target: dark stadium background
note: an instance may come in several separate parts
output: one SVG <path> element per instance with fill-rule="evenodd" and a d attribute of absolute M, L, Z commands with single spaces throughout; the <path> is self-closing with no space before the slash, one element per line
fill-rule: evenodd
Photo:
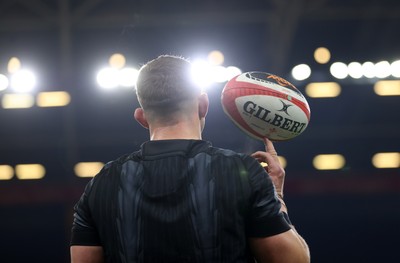
<path fill-rule="evenodd" d="M 15 178 L 0 182 L 0 262 L 69 262 L 69 237 L 73 207 L 89 179 L 75 177 L 73 165 L 81 161 L 108 161 L 135 150 L 148 138 L 147 132 L 133 120 L 133 111 L 138 105 L 133 90 L 106 91 L 99 89 L 95 81 L 96 70 L 115 52 L 124 53 L 129 64 L 137 67 L 160 54 L 175 54 L 190 58 L 216 49 L 224 52 L 226 65 L 234 65 L 245 71 L 260 70 L 277 74 L 291 81 L 303 92 L 306 84 L 312 81 L 336 81 L 329 73 L 328 65 L 317 64 L 313 58 L 313 51 L 320 46 L 329 47 L 333 61 L 392 61 L 400 59 L 400 1 L 391 0 L 313 0 L 251 0 L 193 1 L 127 0 L 57 0 L 1 0 L 0 5 L 0 72 L 5 72 L 8 58 L 16 56 L 40 73 L 38 91 L 65 90 L 72 94 L 69 106 L 56 108 L 0 109 L 0 164 L 41 163 L 46 167 L 46 176 L 40 180 L 19 180 Z M 288 160 L 285 192 L 290 218 L 310 246 L 313 263 L 351 262 L 370 263 L 399 262 L 398 249 L 400 230 L 400 172 L 398 168 L 378 169 L 371 164 L 371 158 L 375 152 L 400 152 L 400 96 L 384 97 L 375 95 L 372 81 L 346 79 L 338 81 L 343 89 L 339 97 L 326 99 L 308 98 L 312 113 L 310 125 L 302 135 L 290 141 L 276 143 L 277 152 Z M 261 143 L 247 137 L 227 119 L 221 108 L 220 95 L 224 84 L 215 84 L 209 91 L 211 105 L 203 139 L 212 141 L 214 146 L 229 148 L 248 153 L 264 148 Z M 312 165 L 313 156 L 322 153 L 339 153 L 346 157 L 346 165 L 342 170 L 318 171 Z M 301 63 L 308 63 L 314 72 L 307 81 L 295 81 L 290 74 L 292 67 Z M 0 91 L 0 97 L 8 91 Z"/>

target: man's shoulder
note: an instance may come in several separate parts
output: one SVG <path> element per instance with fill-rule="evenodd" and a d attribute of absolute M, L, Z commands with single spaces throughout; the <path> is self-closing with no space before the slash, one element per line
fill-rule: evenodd
<path fill-rule="evenodd" d="M 130 161 L 136 162 L 139 160 L 140 156 L 140 151 L 136 151 L 134 152 L 122 155 L 113 160 L 107 162 L 103 167 L 99 174 L 111 174 L 115 173 L 113 171 L 120 169 L 124 164 Z"/>
<path fill-rule="evenodd" d="M 223 148 L 211 146 L 209 149 L 209 153 L 213 155 L 218 155 L 226 157 L 239 158 L 244 160 L 250 157 L 248 154 L 243 153 L 233 150 L 227 148 Z"/>
<path fill-rule="evenodd" d="M 230 149 L 217 147 L 213 146 L 212 145 L 209 149 L 210 154 L 220 155 L 229 156 L 241 156 L 244 155 L 240 153 Z"/>

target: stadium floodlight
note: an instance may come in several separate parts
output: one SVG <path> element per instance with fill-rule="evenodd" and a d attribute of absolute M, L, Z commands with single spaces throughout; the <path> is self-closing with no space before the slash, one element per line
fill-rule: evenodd
<path fill-rule="evenodd" d="M 60 107 L 65 106 L 69 104 L 71 100 L 71 97 L 68 92 L 64 91 L 53 91 L 51 92 L 40 92 L 37 96 L 36 100 L 37 106 L 42 107 Z"/>
<path fill-rule="evenodd" d="M 367 61 L 362 64 L 362 74 L 367 78 L 374 78 L 375 76 L 375 66 L 373 62 Z"/>
<path fill-rule="evenodd" d="M 321 154 L 316 156 L 315 156 L 313 160 L 313 166 L 318 170 L 335 170 L 342 169 L 345 165 L 346 161 L 343 155 L 339 154 Z"/>
<path fill-rule="evenodd" d="M 355 79 L 358 79 L 362 77 L 363 75 L 362 67 L 361 63 L 357 62 L 351 62 L 348 66 L 348 72 L 349 76 Z"/>
<path fill-rule="evenodd" d="M 14 174 L 14 170 L 12 166 L 8 165 L 0 165 L 0 180 L 9 180 L 13 178 Z"/>
<path fill-rule="evenodd" d="M 374 85 L 374 90 L 377 95 L 382 96 L 400 96 L 400 80 L 379 80 L 381 81 L 377 81 Z"/>
<path fill-rule="evenodd" d="M 333 76 L 338 79 L 343 79 L 347 77 L 348 75 L 348 69 L 347 65 L 341 62 L 336 62 L 332 64 L 330 68 L 330 72 L 332 75 Z"/>
<path fill-rule="evenodd" d="M 7 77 L 8 76 L 6 76 L 2 74 L 0 74 L 0 91 L 4 90 L 8 87 L 9 83 L 9 81 Z"/>
<path fill-rule="evenodd" d="M 226 69 L 227 74 L 226 76 L 227 80 L 231 80 L 230 79 L 235 77 L 241 74 L 242 72 L 242 70 L 237 67 L 233 66 L 228 66 Z"/>
<path fill-rule="evenodd" d="M 15 171 L 18 179 L 23 180 L 41 179 L 45 176 L 46 172 L 46 170 L 44 166 L 40 164 L 18 164 L 20 165 L 16 165 Z"/>
<path fill-rule="evenodd" d="M 99 71 L 96 78 L 99 85 L 101 87 L 105 89 L 111 89 L 117 87 L 119 84 L 119 72 L 117 69 L 108 67 L 106 68 L 104 68 Z"/>
<path fill-rule="evenodd" d="M 212 74 L 212 68 L 210 64 L 207 61 L 203 60 L 194 60 L 192 64 L 192 72 L 191 72 L 193 80 L 197 85 L 203 88 L 205 88 L 209 86 L 213 83 Z"/>
<path fill-rule="evenodd" d="M 133 87 L 137 84 L 136 83 L 138 76 L 139 71 L 138 70 L 134 68 L 127 67 L 122 69 L 119 72 L 119 85 L 125 87 Z"/>
<path fill-rule="evenodd" d="M 393 77 L 400 78 L 400 60 L 398 60 L 391 63 L 391 74 Z"/>
<path fill-rule="evenodd" d="M 380 152 L 382 153 L 377 153 L 373 156 L 372 160 L 372 164 L 377 168 L 400 168 L 400 152 Z"/>
<path fill-rule="evenodd" d="M 76 176 L 81 177 L 93 177 L 101 170 L 104 165 L 104 163 L 100 162 L 78 162 L 74 167 L 74 169 Z"/>
<path fill-rule="evenodd" d="M 10 86 L 14 91 L 19 92 L 29 92 L 33 90 L 33 89 L 36 85 L 36 77 L 32 71 L 26 69 L 22 69 L 12 74 L 10 82 Z"/>
<path fill-rule="evenodd" d="M 375 73 L 376 77 L 381 78 L 386 78 L 390 76 L 391 72 L 391 66 L 389 62 L 387 61 L 381 61 L 375 64 Z"/>
<path fill-rule="evenodd" d="M 221 83 L 222 83 L 228 80 L 229 78 L 228 71 L 226 70 L 228 69 L 223 66 L 213 66 L 210 72 L 211 76 L 211 78 L 214 82 Z"/>
<path fill-rule="evenodd" d="M 4 94 L 2 97 L 1 103 L 3 108 L 6 109 L 14 109 L 31 108 L 34 104 L 34 98 L 32 94 L 23 94 L 17 93 L 19 94 L 14 94 L 10 93 L 12 94 Z"/>
<path fill-rule="evenodd" d="M 308 96 L 312 98 L 330 98 L 339 96 L 341 92 L 341 87 L 338 83 L 334 82 L 311 82 L 306 86 L 305 91 Z"/>
<path fill-rule="evenodd" d="M 293 68 L 291 72 L 294 79 L 301 81 L 306 79 L 310 77 L 311 73 L 311 68 L 306 64 L 300 64 L 294 67 Z"/>

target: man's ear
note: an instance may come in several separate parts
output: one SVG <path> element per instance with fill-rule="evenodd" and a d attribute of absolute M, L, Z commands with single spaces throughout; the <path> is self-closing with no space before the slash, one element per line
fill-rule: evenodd
<path fill-rule="evenodd" d="M 134 117 L 138 123 L 142 126 L 147 129 L 149 128 L 149 125 L 145 117 L 145 116 L 144 112 L 142 108 L 138 108 L 136 109 L 135 109 L 134 113 Z"/>
<path fill-rule="evenodd" d="M 198 98 L 199 102 L 199 115 L 200 119 L 203 118 L 205 118 L 208 112 L 209 105 L 209 101 L 208 96 L 206 93 L 202 93 Z"/>

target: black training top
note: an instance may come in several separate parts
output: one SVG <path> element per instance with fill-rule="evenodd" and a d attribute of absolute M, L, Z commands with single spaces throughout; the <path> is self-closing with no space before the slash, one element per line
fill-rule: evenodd
<path fill-rule="evenodd" d="M 143 144 L 140 151 L 127 155 L 107 164 L 89 183 L 75 208 L 71 245 L 103 246 L 107 262 L 254 262 L 247 243 L 247 237 L 265 237 L 281 233 L 291 229 L 280 212 L 280 203 L 276 197 L 273 184 L 268 175 L 258 162 L 250 156 L 223 149 L 212 147 L 210 143 L 199 140 L 167 140 L 163 141 L 150 141 Z"/>

